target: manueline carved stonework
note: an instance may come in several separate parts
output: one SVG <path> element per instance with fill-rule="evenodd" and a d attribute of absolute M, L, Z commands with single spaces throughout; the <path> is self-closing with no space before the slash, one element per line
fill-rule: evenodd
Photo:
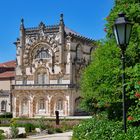
<path fill-rule="evenodd" d="M 13 107 L 13 111 L 14 117 L 25 116 L 29 117 L 48 116 L 55 116 L 55 111 L 58 109 L 60 116 L 65 116 L 74 115 L 76 110 L 76 99 L 80 97 L 79 92 L 78 86 L 70 86 L 73 85 L 78 85 L 80 78 L 81 74 L 81 70 L 89 63 L 90 59 L 91 49 L 93 41 L 80 35 L 64 26 L 63 16 L 61 13 L 59 25 L 47 26 L 42 22 L 39 23 L 38 27 L 29 28 L 25 28 L 22 22 L 20 29 L 20 39 L 18 39 L 16 43 L 17 47 L 17 58 L 18 64 L 16 71 L 16 86 L 12 89 Z M 47 53 L 47 57 L 42 57 L 43 51 Z M 78 44 L 80 47 L 80 53 L 78 53 L 77 48 Z M 76 57 L 80 54 L 80 58 Z"/>
<path fill-rule="evenodd" d="M 38 48 L 42 47 L 42 45 L 44 45 L 49 49 L 55 54 L 56 53 L 58 53 L 59 49 L 57 48 L 58 44 L 57 46 L 58 43 L 55 39 L 50 37 L 51 36 L 45 36 L 42 38 L 35 38 L 29 41 L 32 43 L 26 45 L 23 57 L 24 66 L 25 64 L 26 66 L 31 64 L 34 58 L 33 58 L 35 50 L 40 49 Z M 58 57 L 58 55 L 55 56 Z"/>

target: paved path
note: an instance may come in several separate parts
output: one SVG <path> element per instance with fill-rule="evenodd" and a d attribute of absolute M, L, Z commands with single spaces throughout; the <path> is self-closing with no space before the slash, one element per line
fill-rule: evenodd
<path fill-rule="evenodd" d="M 26 139 L 29 140 L 71 140 L 72 134 L 72 132 L 67 132 L 63 133 L 60 133 L 48 135 L 40 136 L 30 136 Z"/>

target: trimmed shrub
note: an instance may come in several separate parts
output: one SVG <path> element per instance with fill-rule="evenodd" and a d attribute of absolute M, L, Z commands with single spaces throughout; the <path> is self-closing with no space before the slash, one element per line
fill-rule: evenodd
<path fill-rule="evenodd" d="M 4 112 L 4 113 L 0 115 L 0 118 L 12 118 L 13 116 L 11 112 Z"/>
<path fill-rule="evenodd" d="M 55 128 L 55 132 L 59 133 L 63 133 L 63 132 L 62 128 Z"/>
<path fill-rule="evenodd" d="M 0 124 L 0 127 L 9 127 L 11 125 L 9 124 Z"/>
<path fill-rule="evenodd" d="M 49 128 L 48 130 L 48 134 L 54 134 L 55 132 L 56 131 L 52 128 Z"/>
<path fill-rule="evenodd" d="M 25 131 L 28 133 L 29 132 L 31 132 L 35 130 L 35 126 L 33 124 L 29 123 L 22 125 L 25 127 Z"/>

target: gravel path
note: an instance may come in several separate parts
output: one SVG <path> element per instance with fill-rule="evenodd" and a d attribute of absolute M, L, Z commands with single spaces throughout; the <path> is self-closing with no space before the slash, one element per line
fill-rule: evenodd
<path fill-rule="evenodd" d="M 26 139 L 31 140 L 71 140 L 72 134 L 72 132 L 67 132 L 63 133 L 60 133 L 48 135 L 40 136 L 30 136 Z M 23 140 L 23 139 L 22 138 L 22 140 Z"/>

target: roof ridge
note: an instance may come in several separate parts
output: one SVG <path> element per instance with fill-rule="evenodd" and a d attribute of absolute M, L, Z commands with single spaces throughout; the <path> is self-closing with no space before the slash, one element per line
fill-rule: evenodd
<path fill-rule="evenodd" d="M 92 39 L 84 36 L 77 32 L 76 32 L 68 27 L 66 25 L 65 28 L 65 32 L 68 34 L 70 34 L 76 37 L 77 37 L 90 41 L 96 41 Z"/>

